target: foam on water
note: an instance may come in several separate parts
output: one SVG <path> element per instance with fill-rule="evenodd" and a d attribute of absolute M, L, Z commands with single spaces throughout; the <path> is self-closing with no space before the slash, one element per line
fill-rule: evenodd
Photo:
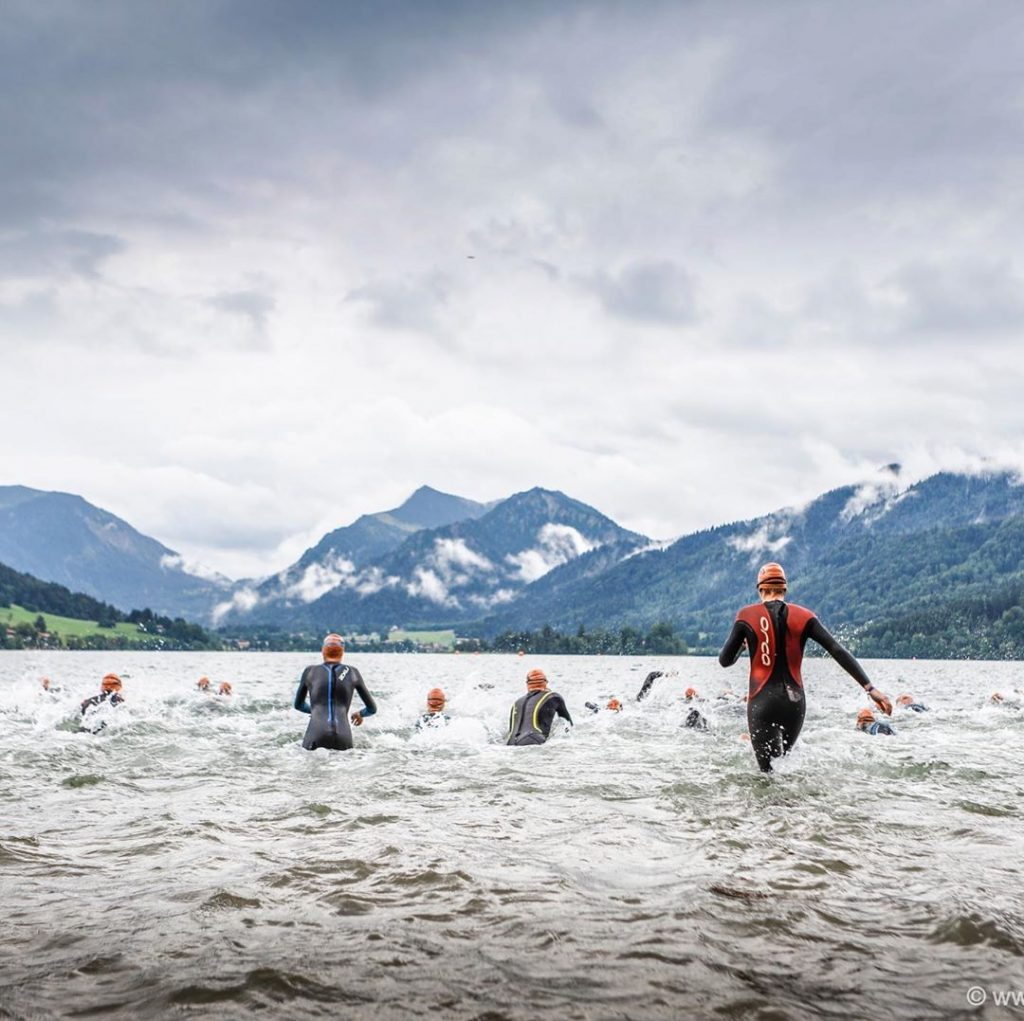
<path fill-rule="evenodd" d="M 0 1008 L 18 1017 L 101 1013 L 132 1018 L 181 1013 L 238 1018 L 262 1008 L 275 1017 L 363 1014 L 507 1018 L 562 1017 L 920 1017 L 967 1013 L 967 988 L 1024 989 L 1024 901 L 1019 876 L 1024 712 L 985 704 L 990 691 L 1021 688 L 1024 676 L 1018 664 L 872 663 L 868 671 L 891 696 L 907 689 L 933 708 L 924 715 L 896 713 L 896 738 L 869 737 L 852 729 L 864 695 L 832 662 L 807 664 L 808 716 L 798 749 L 769 780 L 756 773 L 739 707 L 708 700 L 709 734 L 685 730 L 681 691 L 691 683 L 705 695 L 743 687 L 741 664 L 727 674 L 712 660 L 463 656 L 351 656 L 378 699 L 379 713 L 356 731 L 352 753 L 304 752 L 299 743 L 307 719 L 290 708 L 297 676 L 308 657 L 282 654 L 6 653 L 0 660 L 0 860 L 5 924 L 0 929 Z M 501 744 L 511 703 L 533 665 L 543 665 L 579 724 L 543 748 L 509 749 Z M 110 668 L 125 678 L 125 706 L 101 711 L 106 726 L 98 734 L 78 733 L 78 706 Z M 428 687 L 444 687 L 453 724 L 442 730 L 415 730 Z M 631 700 L 647 671 L 677 668 L 641 706 Z M 195 681 L 202 673 L 235 686 L 230 700 L 196 694 Z M 590 716 L 582 703 L 615 696 L 627 701 L 624 713 Z M 38 690 L 42 673 L 63 688 L 51 698 Z"/>

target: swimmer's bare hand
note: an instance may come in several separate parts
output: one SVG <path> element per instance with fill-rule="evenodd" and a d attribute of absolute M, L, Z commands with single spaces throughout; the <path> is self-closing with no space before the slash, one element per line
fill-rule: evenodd
<path fill-rule="evenodd" d="M 361 726 L 363 722 L 363 719 L 360 713 L 357 712 L 352 714 L 350 718 L 353 725 L 357 726 Z"/>
<path fill-rule="evenodd" d="M 877 706 L 887 715 L 892 716 L 892 704 L 890 699 L 883 693 L 876 689 L 870 692 L 870 696 Z"/>

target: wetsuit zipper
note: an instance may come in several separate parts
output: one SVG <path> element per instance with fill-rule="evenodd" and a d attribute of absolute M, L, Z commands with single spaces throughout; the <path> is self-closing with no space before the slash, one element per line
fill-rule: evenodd
<path fill-rule="evenodd" d="M 335 676 L 334 671 L 334 665 L 327 665 L 328 677 L 328 722 L 333 724 L 335 719 L 334 714 L 334 710 L 333 693 Z"/>

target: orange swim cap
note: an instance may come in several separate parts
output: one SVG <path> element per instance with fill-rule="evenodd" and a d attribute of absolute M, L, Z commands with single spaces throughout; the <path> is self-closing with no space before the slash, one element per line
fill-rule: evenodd
<path fill-rule="evenodd" d="M 232 685 L 228 682 L 225 681 L 220 684 L 218 691 L 218 695 L 232 695 Z"/>
<path fill-rule="evenodd" d="M 857 725 L 859 728 L 862 724 L 875 722 L 875 716 L 871 710 L 866 708 L 860 710 L 857 715 Z"/>
<path fill-rule="evenodd" d="M 40 678 L 40 682 L 43 689 L 48 690 L 50 686 L 50 679 L 44 676 Z"/>
<path fill-rule="evenodd" d="M 118 675 L 112 673 L 108 673 L 103 678 L 101 682 L 101 691 L 120 691 L 122 688 L 122 682 Z"/>
<path fill-rule="evenodd" d="M 547 682 L 546 674 L 541 670 L 536 668 L 529 671 L 526 678 L 527 688 L 539 688 L 545 686 Z"/>
<path fill-rule="evenodd" d="M 210 685 L 209 677 L 204 676 L 199 679 L 197 683 L 197 687 L 201 690 L 207 690 Z"/>
<path fill-rule="evenodd" d="M 900 694 L 896 700 L 897 704 L 903 706 L 912 704 L 913 700 L 911 695 L 907 694 Z"/>
<path fill-rule="evenodd" d="M 443 707 L 446 701 L 445 693 L 438 686 L 428 691 L 426 701 L 428 709 L 433 705 L 438 704 Z"/>
<path fill-rule="evenodd" d="M 338 633 L 330 633 L 324 637 L 322 645 L 323 658 L 328 661 L 340 660 L 343 655 L 345 647 L 344 639 Z"/>
<path fill-rule="evenodd" d="M 759 569 L 757 579 L 757 588 L 759 589 L 763 586 L 773 586 L 778 585 L 782 587 L 786 587 L 787 581 L 784 570 L 780 564 L 774 562 L 770 562 L 765 564 Z"/>
<path fill-rule="evenodd" d="M 688 700 L 698 697 L 698 693 L 694 687 L 688 687 L 684 694 L 685 699 Z"/>
<path fill-rule="evenodd" d="M 622 710 L 622 705 L 620 701 L 616 698 L 612 698 L 607 704 L 606 709 L 617 712 Z"/>

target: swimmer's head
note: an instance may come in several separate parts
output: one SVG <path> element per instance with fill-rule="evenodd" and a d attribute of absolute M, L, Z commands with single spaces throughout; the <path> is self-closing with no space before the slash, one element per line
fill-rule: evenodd
<path fill-rule="evenodd" d="M 197 684 L 197 688 L 201 691 L 208 691 L 211 683 L 208 677 L 204 676 L 198 680 Z"/>
<path fill-rule="evenodd" d="M 426 700 L 427 710 L 432 713 L 439 713 L 445 708 L 446 700 L 445 693 L 439 687 L 435 687 L 428 692 Z"/>
<path fill-rule="evenodd" d="M 107 673 L 103 678 L 101 682 L 101 691 L 106 692 L 118 692 L 122 690 L 122 682 L 118 675 L 111 673 Z"/>
<path fill-rule="evenodd" d="M 218 691 L 218 694 L 224 696 L 230 696 L 232 693 L 232 686 L 229 682 L 225 681 L 220 684 Z"/>
<path fill-rule="evenodd" d="M 541 670 L 536 668 L 529 671 L 526 677 L 526 682 L 528 690 L 542 690 L 547 687 L 547 679 L 545 673 Z"/>
<path fill-rule="evenodd" d="M 340 662 L 343 656 L 345 645 L 344 640 L 338 633 L 330 633 L 325 638 L 322 645 L 322 651 L 323 659 L 327 662 Z"/>
<path fill-rule="evenodd" d="M 611 711 L 618 712 L 622 710 L 622 703 L 616 698 L 612 698 L 607 704 L 606 708 Z"/>
<path fill-rule="evenodd" d="M 780 564 L 773 562 L 768 562 L 759 569 L 757 580 L 757 591 L 762 600 L 783 597 L 787 590 L 787 580 L 784 570 Z"/>
<path fill-rule="evenodd" d="M 990 701 L 997 704 L 1003 702 L 1004 700 L 1003 696 L 999 692 L 995 692 L 990 696 Z"/>
<path fill-rule="evenodd" d="M 48 691 L 51 683 L 49 678 L 44 676 L 45 677 L 40 678 L 40 683 L 43 690 Z"/>
<path fill-rule="evenodd" d="M 867 726 L 875 722 L 875 716 L 871 710 L 866 708 L 860 710 L 857 715 L 856 725 L 859 729 Z"/>
<path fill-rule="evenodd" d="M 692 687 L 688 687 L 684 693 L 684 697 L 686 701 L 690 701 L 698 697 L 698 693 L 696 689 Z"/>
<path fill-rule="evenodd" d="M 913 704 L 913 697 L 909 694 L 902 694 L 897 697 L 896 704 L 900 706 L 907 706 Z"/>

